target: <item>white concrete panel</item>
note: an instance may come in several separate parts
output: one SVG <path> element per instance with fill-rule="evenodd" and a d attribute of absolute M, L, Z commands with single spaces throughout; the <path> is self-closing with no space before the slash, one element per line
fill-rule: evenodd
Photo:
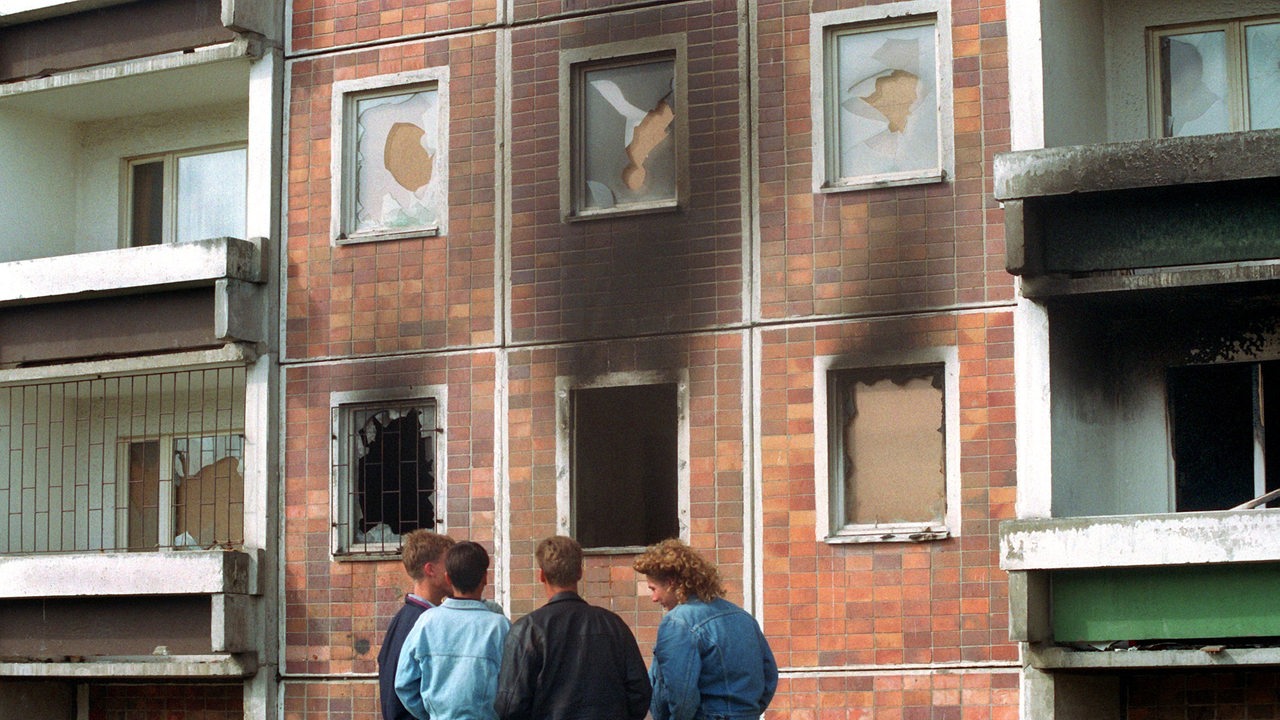
<path fill-rule="evenodd" d="M 72 124 L 12 111 L 0 105 L 0 229 L 0 263 L 75 252 L 73 222 L 76 206 L 74 164 L 75 133 Z"/>
<path fill-rule="evenodd" d="M 0 598 L 17 598 L 193 594 L 248 593 L 260 561 L 259 554 L 234 551 L 193 551 L 162 551 L 142 553 L 105 553 L 0 557 Z"/>

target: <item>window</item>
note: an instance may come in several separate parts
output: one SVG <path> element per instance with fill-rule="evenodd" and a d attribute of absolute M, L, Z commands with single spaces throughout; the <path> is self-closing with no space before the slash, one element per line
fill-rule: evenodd
<path fill-rule="evenodd" d="M 337 393 L 334 398 L 334 500 L 335 552 L 339 554 L 386 554 L 398 552 L 403 533 L 420 528 L 436 530 L 439 524 L 436 479 L 440 475 L 436 450 L 438 396 L 405 400 L 410 394 L 392 393 L 379 398 L 370 393 Z"/>
<path fill-rule="evenodd" d="M 820 191 L 942 181 L 949 174 L 952 152 L 950 98 L 951 81 L 949 24 L 940 16 L 937 2 L 908 2 L 854 10 L 814 14 L 811 35 L 812 46 L 823 50 L 814 54 L 812 70 L 815 86 L 822 89 L 814 95 L 815 137 L 814 158 L 815 188 Z"/>
<path fill-rule="evenodd" d="M 148 550 L 160 547 L 210 548 L 218 545 L 239 544 L 243 541 L 244 495 L 244 438 L 242 434 L 177 437 L 127 441 L 125 450 L 118 455 L 127 463 L 127 502 L 127 547 L 132 550 Z"/>
<path fill-rule="evenodd" d="M 1151 33 L 1153 78 L 1153 127 L 1163 137 L 1194 135 L 1280 127 L 1280 18 L 1237 20 L 1187 27 L 1157 29 Z"/>
<path fill-rule="evenodd" d="M 244 238 L 246 231 L 247 148 L 242 147 L 173 152 L 130 159 L 126 161 L 127 197 L 124 223 L 126 236 L 131 247 L 226 237 Z"/>
<path fill-rule="evenodd" d="M 562 167 L 569 167 L 568 180 L 562 183 L 562 203 L 566 218 L 582 218 L 628 212 L 677 208 L 685 192 L 684 165 L 686 115 L 683 68 L 683 44 L 662 38 L 640 45 L 624 44 L 566 54 L 562 63 L 562 87 L 571 88 L 566 110 L 572 121 L 562 128 Z M 609 55 L 654 45 L 663 46 L 662 50 L 620 57 Z"/>
<path fill-rule="evenodd" d="M 1230 509 L 1280 487 L 1280 433 L 1267 433 L 1267 409 L 1280 408 L 1280 360 L 1257 363 L 1234 363 L 1170 368 L 1167 373 L 1168 396 L 1174 467 L 1174 495 L 1176 511 L 1205 511 Z"/>
<path fill-rule="evenodd" d="M 678 379 L 620 374 L 611 380 L 633 384 L 572 386 L 569 380 L 561 377 L 557 412 L 563 433 L 559 445 L 562 451 L 560 477 L 568 479 L 561 489 L 561 516 L 570 518 L 568 526 L 559 530 L 574 537 L 587 549 L 636 548 L 680 535 L 688 511 L 680 488 L 687 485 L 687 429 L 684 393 L 685 383 Z"/>
<path fill-rule="evenodd" d="M 340 143 L 334 150 L 333 187 L 333 237 L 338 244 L 444 234 L 447 204 L 448 146 L 446 72 L 440 68 L 355 81 L 337 82 L 334 86 L 334 136 Z"/>
<path fill-rule="evenodd" d="M 946 538 L 958 529 L 958 436 L 957 381 L 952 371 L 954 352 L 950 357 L 934 362 L 841 368 L 819 358 L 817 389 L 825 395 L 825 421 L 817 423 L 824 434 L 817 449 L 820 470 L 828 475 L 819 479 L 820 503 L 826 504 L 824 521 L 818 531 L 827 541 L 916 540 Z"/>

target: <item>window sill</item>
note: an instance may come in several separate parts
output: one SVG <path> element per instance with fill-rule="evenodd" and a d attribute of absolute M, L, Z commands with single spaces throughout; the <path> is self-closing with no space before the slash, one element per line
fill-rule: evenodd
<path fill-rule="evenodd" d="M 838 180 L 826 182 L 815 190 L 821 194 L 827 194 L 851 191 L 859 191 L 895 187 L 943 183 L 947 181 L 947 172 L 940 170 L 936 170 L 922 174 L 870 176 Z"/>
<path fill-rule="evenodd" d="M 590 210 L 580 210 L 565 216 L 564 221 L 570 223 L 659 213 L 670 212 L 679 212 L 680 206 L 676 200 L 651 203 L 626 205 L 611 208 Z"/>
<path fill-rule="evenodd" d="M 931 526 L 903 526 L 881 527 L 855 526 L 857 527 L 847 527 L 823 539 L 827 544 L 849 544 L 891 542 L 926 542 L 950 539 L 952 533 L 947 529 L 935 529 Z"/>
<path fill-rule="evenodd" d="M 394 232 L 384 232 L 356 233 L 340 235 L 334 239 L 334 244 L 338 246 L 407 239 L 435 237 L 440 236 L 440 227 L 426 227 Z"/>

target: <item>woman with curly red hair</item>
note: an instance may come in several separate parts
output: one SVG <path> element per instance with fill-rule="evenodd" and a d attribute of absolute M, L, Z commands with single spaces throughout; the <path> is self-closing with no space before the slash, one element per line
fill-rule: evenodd
<path fill-rule="evenodd" d="M 741 608 L 723 598 L 724 592 L 716 567 L 682 541 L 673 538 L 649 547 L 634 563 L 634 570 L 646 576 L 652 599 L 668 610 L 659 627 L 650 674 L 653 690 L 651 710 L 653 720 L 755 720 L 766 710 L 776 690 L 778 676 L 775 658 L 755 619 Z"/>

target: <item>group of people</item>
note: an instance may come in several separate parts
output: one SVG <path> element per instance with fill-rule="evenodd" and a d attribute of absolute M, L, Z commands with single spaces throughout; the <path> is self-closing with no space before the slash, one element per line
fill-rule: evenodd
<path fill-rule="evenodd" d="M 624 621 L 611 611 L 588 603 L 576 592 L 583 573 L 583 552 L 576 540 L 558 535 L 541 540 L 535 551 L 537 580 L 545 591 L 547 603 L 512 624 L 497 604 L 482 598 L 488 579 L 489 555 L 481 545 L 418 529 L 403 539 L 403 561 L 414 587 L 391 622 L 378 657 L 383 720 L 640 720 L 649 712 L 654 720 L 757 720 L 776 691 L 778 674 L 774 656 L 755 619 L 723 597 L 725 591 L 714 566 L 683 542 L 673 539 L 650 546 L 633 565 L 645 577 L 652 599 L 667 611 L 660 625 L 650 668 L 646 671 L 636 639 Z"/>

